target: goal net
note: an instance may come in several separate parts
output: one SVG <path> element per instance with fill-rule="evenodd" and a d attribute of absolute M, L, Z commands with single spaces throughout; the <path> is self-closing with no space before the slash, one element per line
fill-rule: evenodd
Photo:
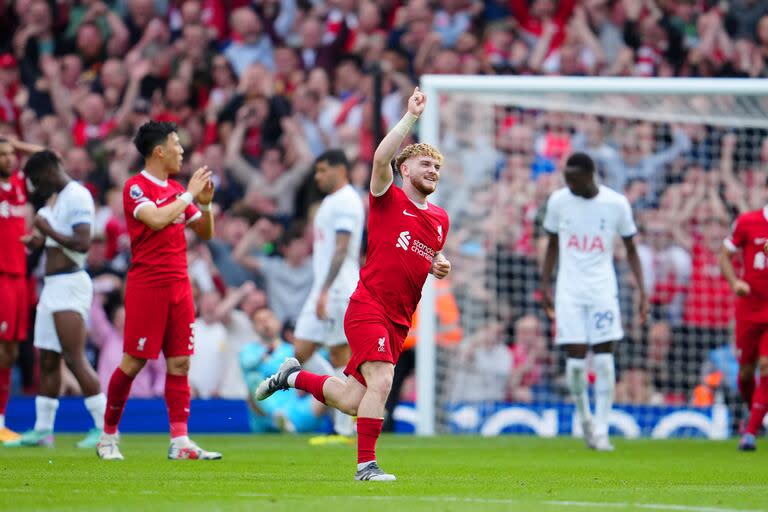
<path fill-rule="evenodd" d="M 768 167 L 768 99 L 765 81 L 673 79 L 423 76 L 421 86 L 430 99 L 419 126 L 421 140 L 436 144 L 445 156 L 437 202 L 449 212 L 452 227 L 445 250 L 453 268 L 450 278 L 441 283 L 431 278 L 425 287 L 418 325 L 415 409 L 403 404 L 396 413 L 402 429 L 414 428 L 418 433 L 533 433 L 543 436 L 580 434 L 564 379 L 565 355 L 553 345 L 553 327 L 541 307 L 539 288 L 541 262 L 547 238 L 541 226 L 547 197 L 563 184 L 560 172 L 564 157 L 581 150 L 595 158 L 602 183 L 628 196 L 640 231 L 636 239 L 645 276 L 642 285 L 651 301 L 651 318 L 644 326 L 638 319 L 637 289 L 618 240 L 615 260 L 625 338 L 616 346 L 617 386 L 610 432 L 627 437 L 693 435 L 719 439 L 732 434 L 743 413 L 737 387 L 737 366 L 733 341 L 734 298 L 719 270 L 716 258 L 736 214 L 766 205 L 765 186 Z"/>

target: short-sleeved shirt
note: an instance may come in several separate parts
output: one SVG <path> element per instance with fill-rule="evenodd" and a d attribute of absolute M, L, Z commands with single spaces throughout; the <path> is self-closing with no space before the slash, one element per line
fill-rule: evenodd
<path fill-rule="evenodd" d="M 601 185 L 597 196 L 588 199 L 574 195 L 567 187 L 554 192 L 549 198 L 543 226 L 546 231 L 559 236 L 559 265 L 556 288 L 556 300 L 565 300 L 583 304 L 591 304 L 598 300 L 615 299 L 618 289 L 613 259 L 614 253 L 614 239 L 618 236 L 625 238 L 634 236 L 637 232 L 629 202 L 623 195 Z"/>
<path fill-rule="evenodd" d="M 731 253 L 742 252 L 743 262 L 741 273 L 741 278 L 750 285 L 750 293 L 746 296 L 737 298 L 737 316 L 752 321 L 758 321 L 768 323 L 768 263 L 764 248 L 768 238 L 768 208 L 743 213 L 736 219 L 729 237 L 725 239 L 724 244 Z"/>
<path fill-rule="evenodd" d="M 0 244 L 2 248 L 0 252 L 0 273 L 21 276 L 26 275 L 26 253 L 21 238 L 25 233 L 25 206 L 27 198 L 24 176 L 18 172 L 12 175 L 6 183 L 0 183 Z"/>
<path fill-rule="evenodd" d="M 95 207 L 92 195 L 85 187 L 72 180 L 58 193 L 52 206 L 46 206 L 40 210 L 39 214 L 45 217 L 55 231 L 66 236 L 72 236 L 75 227 L 85 224 L 90 225 L 92 235 L 95 224 Z M 75 263 L 78 267 L 83 268 L 85 264 L 87 253 L 74 251 L 61 246 L 50 237 L 45 240 L 45 247 L 60 247 L 66 256 Z"/>
<path fill-rule="evenodd" d="M 386 312 L 390 321 L 401 326 L 410 327 L 413 315 L 421 298 L 422 289 L 431 269 L 433 259 L 443 247 L 449 230 L 449 218 L 445 210 L 431 203 L 419 206 L 410 200 L 403 190 L 393 184 L 380 196 L 369 195 L 370 207 L 368 225 L 368 251 L 366 263 L 360 273 L 360 283 L 351 298 L 362 302 L 373 302 Z"/>
<path fill-rule="evenodd" d="M 186 249 L 187 245 L 184 231 L 185 225 L 200 217 L 202 212 L 192 203 L 169 225 L 156 232 L 137 218 L 140 209 L 154 203 L 157 208 L 163 208 L 174 202 L 185 190 L 178 182 L 171 180 L 161 181 L 144 170 L 128 180 L 124 186 L 123 197 L 124 209 L 131 245 L 131 265 L 128 272 L 128 285 L 144 287 L 170 284 L 183 280 L 189 280 Z"/>
<path fill-rule="evenodd" d="M 313 265 L 314 276 L 313 293 L 319 292 L 326 280 L 336 249 L 336 233 L 345 232 L 350 234 L 350 240 L 344 262 L 332 286 L 332 290 L 349 297 L 354 290 L 359 277 L 359 260 L 365 214 L 363 204 L 355 189 L 351 185 L 347 185 L 324 198 L 314 218 Z"/>

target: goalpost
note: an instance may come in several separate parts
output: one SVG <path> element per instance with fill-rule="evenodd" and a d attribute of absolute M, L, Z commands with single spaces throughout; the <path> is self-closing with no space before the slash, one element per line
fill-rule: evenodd
<path fill-rule="evenodd" d="M 446 157 L 435 202 L 448 209 L 452 224 L 445 252 L 454 265 L 446 295 L 457 306 L 462 334 L 459 344 L 441 344 L 442 319 L 436 306 L 436 282 L 430 275 L 420 304 L 416 351 L 416 410 L 399 414 L 421 435 L 449 432 L 482 433 L 533 432 L 539 435 L 581 434 L 571 418 L 571 405 L 558 380 L 563 373 L 562 358 L 552 343 L 551 327 L 538 306 L 537 288 L 542 236 L 538 216 L 549 192 L 560 185 L 558 174 L 564 153 L 584 149 L 597 160 L 604 183 L 628 194 L 638 207 L 635 211 L 649 272 L 644 284 L 653 301 L 654 320 L 644 327 L 637 322 L 633 300 L 636 295 L 625 268 L 619 269 L 623 321 L 627 338 L 617 349 L 617 401 L 611 422 L 615 432 L 629 437 L 691 434 L 720 439 L 730 434 L 739 409 L 737 392 L 732 388 L 733 358 L 729 356 L 731 306 L 719 287 L 723 304 L 711 304 L 697 295 L 717 280 L 710 265 L 701 269 L 706 242 L 728 227 L 709 225 L 727 215 L 729 224 L 738 211 L 766 203 L 760 193 L 768 166 L 768 80 L 724 79 L 535 77 L 423 75 L 420 86 L 429 99 L 419 123 L 419 139 L 437 146 Z M 652 239 L 658 227 L 664 240 Z M 665 260 L 663 276 L 657 260 Z"/>

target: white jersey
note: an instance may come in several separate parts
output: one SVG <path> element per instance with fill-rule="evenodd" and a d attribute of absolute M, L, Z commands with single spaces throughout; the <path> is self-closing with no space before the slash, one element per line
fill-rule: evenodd
<path fill-rule="evenodd" d="M 543 226 L 546 231 L 559 236 L 559 262 L 556 289 L 556 302 L 566 301 L 587 305 L 615 298 L 618 290 L 613 260 L 613 247 L 616 236 L 631 237 L 637 233 L 629 201 L 621 194 L 601 185 L 597 196 L 587 199 L 574 195 L 567 187 L 556 191 L 549 198 Z"/>
<path fill-rule="evenodd" d="M 338 294 L 348 299 L 357 285 L 359 277 L 359 262 L 365 213 L 362 200 L 353 187 L 349 184 L 324 198 L 316 213 L 314 220 L 313 267 L 314 275 L 314 281 L 310 298 L 316 297 L 326 280 L 336 248 L 336 232 L 350 232 L 350 240 L 345 260 L 331 288 L 332 294 Z"/>
<path fill-rule="evenodd" d="M 74 227 L 83 224 L 89 224 L 92 235 L 95 223 L 95 208 L 93 199 L 90 192 L 83 186 L 72 179 L 58 194 L 52 206 L 45 206 L 38 212 L 48 220 L 52 228 L 57 232 L 67 236 L 72 236 Z M 78 252 L 62 247 L 52 238 L 48 237 L 45 242 L 46 247 L 61 247 L 64 253 L 80 268 L 84 267 L 87 254 Z"/>

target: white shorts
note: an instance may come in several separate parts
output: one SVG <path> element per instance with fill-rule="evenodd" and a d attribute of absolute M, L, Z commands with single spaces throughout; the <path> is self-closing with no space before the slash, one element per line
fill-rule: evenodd
<path fill-rule="evenodd" d="M 623 338 L 624 334 L 620 314 L 618 298 L 613 298 L 590 304 L 578 303 L 566 300 L 556 301 L 555 307 L 556 329 L 556 345 L 573 344 L 584 344 L 593 345 L 610 341 L 617 341 Z"/>
<path fill-rule="evenodd" d="M 345 297 L 341 294 L 335 294 L 331 291 L 328 299 L 327 310 L 328 320 L 322 320 L 317 317 L 316 312 L 317 296 L 313 293 L 304 305 L 296 323 L 295 332 L 295 338 L 309 341 L 329 347 L 342 345 L 347 343 L 344 328 L 344 318 L 349 302 L 349 296 Z"/>
<path fill-rule="evenodd" d="M 53 275 L 44 277 L 44 284 L 37 307 L 34 330 L 34 346 L 41 349 L 62 353 L 62 347 L 55 326 L 53 313 L 65 311 L 73 311 L 78 313 L 87 321 L 93 298 L 93 288 L 91 279 L 84 270 L 72 273 Z"/>

